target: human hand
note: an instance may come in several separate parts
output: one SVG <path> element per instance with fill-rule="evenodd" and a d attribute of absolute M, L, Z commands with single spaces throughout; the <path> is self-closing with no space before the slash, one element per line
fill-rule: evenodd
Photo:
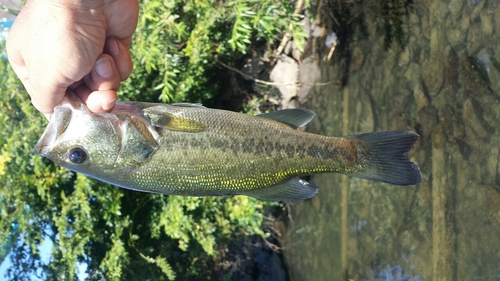
<path fill-rule="evenodd" d="M 98 112 L 110 111 L 116 102 L 116 94 L 121 82 L 130 75 L 133 65 L 128 48 L 138 20 L 138 0 L 62 0 L 58 1 L 48 0 L 29 0 L 16 19 L 8 35 L 7 44 L 8 59 L 30 95 L 34 106 L 40 111 L 47 115 L 52 113 L 55 106 L 61 102 L 68 88 L 79 95 L 91 111 Z"/>

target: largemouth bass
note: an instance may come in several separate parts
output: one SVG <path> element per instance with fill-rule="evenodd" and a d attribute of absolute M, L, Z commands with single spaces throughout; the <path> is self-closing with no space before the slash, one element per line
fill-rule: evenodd
<path fill-rule="evenodd" d="M 296 129 L 309 123 L 314 117 L 314 112 L 304 109 L 289 109 L 254 116 L 228 111 L 207 108 L 197 104 L 162 104 L 131 102 L 118 102 L 111 113 L 91 113 L 79 98 L 69 94 L 64 102 L 56 107 L 45 131 L 35 147 L 35 152 L 66 168 L 124 188 L 147 192 L 193 196 L 226 195 L 246 195 L 265 200 L 290 201 L 310 198 L 316 194 L 318 187 L 298 177 L 315 173 L 336 172 L 356 177 L 398 185 L 413 185 L 421 182 L 421 175 L 418 167 L 407 159 L 406 154 L 414 145 L 418 138 L 418 134 L 407 131 L 393 131 L 377 132 L 337 138 L 308 133 Z"/>

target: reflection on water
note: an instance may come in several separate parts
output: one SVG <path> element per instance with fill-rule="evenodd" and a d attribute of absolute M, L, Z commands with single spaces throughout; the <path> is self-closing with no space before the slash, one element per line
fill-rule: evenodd
<path fill-rule="evenodd" d="M 418 132 L 422 136 L 416 148 L 410 152 L 409 157 L 420 165 L 424 181 L 418 186 L 400 187 L 329 174 L 315 176 L 310 180 L 320 187 L 320 193 L 311 200 L 291 204 L 286 237 L 283 242 L 285 259 L 293 280 L 439 280 L 500 280 L 500 11 L 500 2 L 488 0 L 466 1 L 459 0 L 419 1 L 415 0 L 407 10 L 390 21 L 391 13 L 386 11 L 384 24 L 380 23 L 381 18 L 368 14 L 373 7 L 358 7 L 350 16 L 364 15 L 362 28 L 352 28 L 348 47 L 340 51 L 328 62 L 320 60 L 321 82 L 342 81 L 342 86 L 325 83 L 310 90 L 306 106 L 318 114 L 308 131 L 333 136 L 348 135 L 381 130 L 406 129 Z M 401 40 L 388 40 L 388 36 L 395 36 Z M 391 29 L 387 22 L 397 26 Z M 402 1 L 384 1 L 390 3 Z"/>

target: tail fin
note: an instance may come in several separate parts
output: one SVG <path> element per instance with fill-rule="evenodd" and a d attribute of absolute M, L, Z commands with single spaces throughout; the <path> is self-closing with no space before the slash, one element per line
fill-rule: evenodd
<path fill-rule="evenodd" d="M 420 170 L 416 164 L 408 160 L 406 153 L 412 149 L 415 143 L 419 138 L 418 134 L 408 131 L 384 131 L 351 136 L 360 141 L 360 148 L 358 148 L 358 154 L 361 160 L 363 168 L 359 171 L 349 175 L 365 179 L 384 182 L 396 185 L 412 185 L 420 183 L 422 180 Z"/>

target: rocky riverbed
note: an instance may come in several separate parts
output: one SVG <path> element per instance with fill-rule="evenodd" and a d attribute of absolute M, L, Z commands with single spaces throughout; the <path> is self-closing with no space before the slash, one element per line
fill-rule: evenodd
<path fill-rule="evenodd" d="M 359 12 L 349 35 L 338 29 L 340 44 L 331 61 L 324 61 L 325 50 L 320 50 L 318 64 L 321 75 L 302 104 L 318 114 L 309 131 L 334 136 L 397 129 L 411 130 L 420 133 L 420 141 L 409 156 L 420 165 L 424 180 L 419 186 L 397 187 L 334 175 L 321 175 L 310 179 L 321 188 L 319 194 L 311 200 L 295 204 L 290 208 L 293 224 L 289 221 L 288 236 L 284 241 L 285 258 L 294 280 L 376 280 L 399 276 L 404 280 L 497 280 L 500 268 L 500 95 L 500 1 L 429 1 L 408 2 L 388 1 L 378 4 L 368 3 L 350 10 Z M 398 15 L 377 16 L 376 11 L 390 5 L 400 7 Z M 335 31 L 334 13 L 325 23 Z M 384 24 L 393 22 L 392 29 Z"/>

